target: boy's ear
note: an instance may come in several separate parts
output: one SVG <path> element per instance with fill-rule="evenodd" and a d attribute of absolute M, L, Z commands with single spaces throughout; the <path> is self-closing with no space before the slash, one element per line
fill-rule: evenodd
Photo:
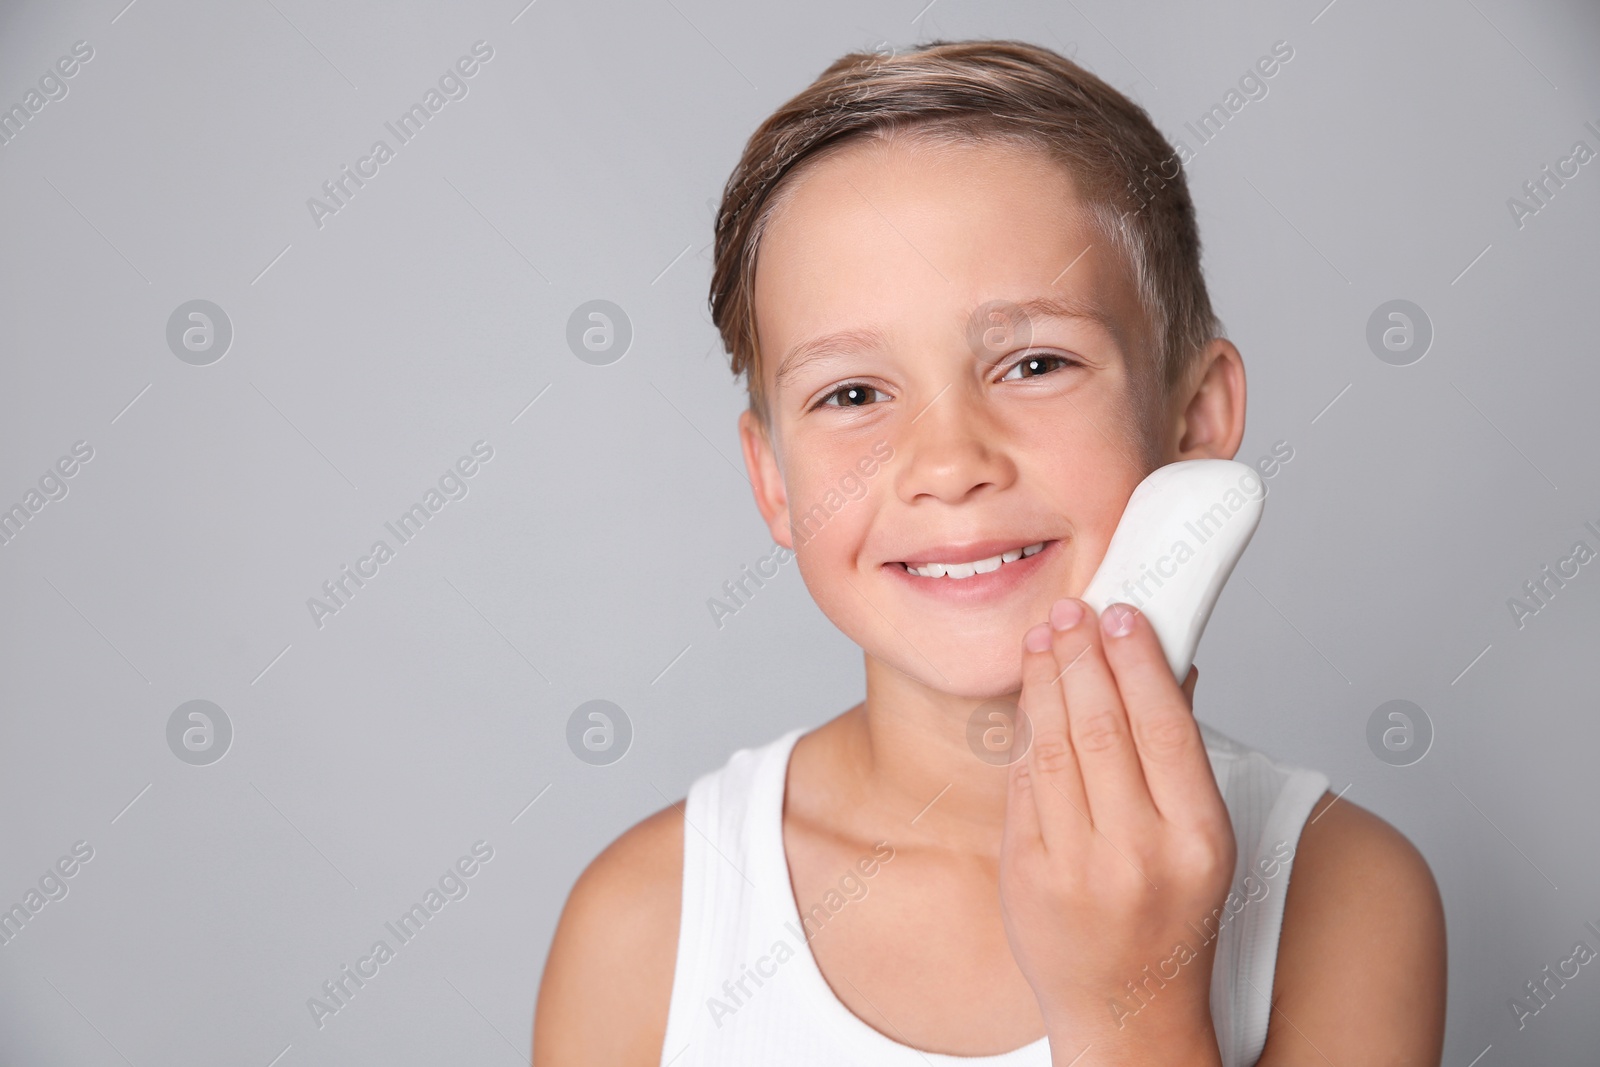
<path fill-rule="evenodd" d="M 1176 419 L 1177 460 L 1208 458 L 1233 459 L 1244 435 L 1247 390 L 1242 355 L 1227 338 L 1213 338 L 1204 348 L 1191 376 L 1188 395 L 1182 397 Z"/>
<path fill-rule="evenodd" d="M 787 494 L 767 430 L 753 412 L 748 409 L 740 414 L 739 429 L 744 459 L 757 506 L 775 542 L 785 548 L 793 549 L 789 517 Z"/>

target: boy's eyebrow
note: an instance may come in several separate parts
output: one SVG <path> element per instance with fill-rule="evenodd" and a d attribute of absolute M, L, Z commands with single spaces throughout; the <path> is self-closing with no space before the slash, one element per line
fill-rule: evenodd
<path fill-rule="evenodd" d="M 883 347 L 887 344 L 883 332 L 875 327 L 867 327 L 841 331 L 806 340 L 793 346 L 780 362 L 774 380 L 776 386 L 781 386 L 786 379 L 792 377 L 807 365 L 846 352 L 868 348 Z"/>
<path fill-rule="evenodd" d="M 1114 338 L 1120 337 L 1120 330 L 1115 320 L 1097 303 L 1061 295 L 1050 295 L 1021 302 L 1011 306 L 1027 318 L 1050 317 L 1085 320 L 1095 323 Z"/>
<path fill-rule="evenodd" d="M 886 346 L 886 339 L 882 331 L 874 326 L 831 333 L 797 343 L 781 360 L 775 375 L 775 386 L 779 386 L 809 364 L 844 353 Z M 1013 311 L 1028 319 L 1041 318 L 1079 319 L 1094 323 L 1114 338 L 1120 337 L 1120 331 L 1115 321 L 1099 304 L 1060 294 L 1033 298 L 1009 306 Z"/>

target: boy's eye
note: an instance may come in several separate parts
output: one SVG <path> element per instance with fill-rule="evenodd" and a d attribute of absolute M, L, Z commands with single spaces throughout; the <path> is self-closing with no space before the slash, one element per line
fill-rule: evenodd
<path fill-rule="evenodd" d="M 862 383 L 850 383 L 839 387 L 821 398 L 815 406 L 831 406 L 843 408 L 856 408 L 868 406 L 886 399 L 886 394 L 874 386 Z M 1045 375 L 1065 367 L 1082 365 L 1075 360 L 1049 353 L 1038 353 L 1021 359 L 1010 367 L 1000 380 L 1017 380 Z"/>
<path fill-rule="evenodd" d="M 881 391 L 869 385 L 857 383 L 842 386 L 822 398 L 818 406 L 858 407 L 866 406 L 878 401 L 882 395 Z"/>
<path fill-rule="evenodd" d="M 1000 380 L 1018 380 L 1023 378 L 1040 376 L 1065 366 L 1076 365 L 1074 361 L 1057 355 L 1041 353 L 1025 357 L 1010 367 Z"/>

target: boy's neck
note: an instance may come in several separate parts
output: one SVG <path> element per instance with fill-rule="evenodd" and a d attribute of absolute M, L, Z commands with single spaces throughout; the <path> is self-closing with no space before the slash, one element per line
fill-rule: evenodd
<path fill-rule="evenodd" d="M 908 833 L 925 834 L 944 847 L 997 857 L 1005 814 L 1008 767 L 984 760 L 971 746 L 969 724 L 983 700 L 952 695 L 926 686 L 889 665 L 866 656 L 866 700 L 844 716 L 841 761 L 849 768 L 859 797 L 889 816 L 904 816 Z M 997 709 L 1016 699 L 1016 693 L 992 702 Z"/>

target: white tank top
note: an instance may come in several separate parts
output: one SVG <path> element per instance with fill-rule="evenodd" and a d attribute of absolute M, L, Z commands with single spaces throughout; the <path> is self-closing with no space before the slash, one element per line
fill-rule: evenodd
<path fill-rule="evenodd" d="M 698 778 L 687 796 L 681 918 L 662 1067 L 717 1065 L 889 1067 L 1051 1067 L 1046 1038 L 1001 1054 L 971 1057 L 925 1052 L 891 1039 L 853 1014 L 830 989 L 809 949 L 790 882 L 782 835 L 782 810 L 790 752 L 802 730 L 798 727 L 764 746 L 736 751 L 722 768 Z M 1265 1042 L 1279 934 L 1292 857 L 1304 820 L 1329 783 L 1322 773 L 1276 762 L 1201 723 L 1203 738 L 1239 844 L 1236 873 L 1222 916 L 1194 937 L 1216 938 L 1210 1005 L 1224 1067 L 1255 1065 Z M 1128 1011 L 1140 1005 L 1129 991 Z"/>

